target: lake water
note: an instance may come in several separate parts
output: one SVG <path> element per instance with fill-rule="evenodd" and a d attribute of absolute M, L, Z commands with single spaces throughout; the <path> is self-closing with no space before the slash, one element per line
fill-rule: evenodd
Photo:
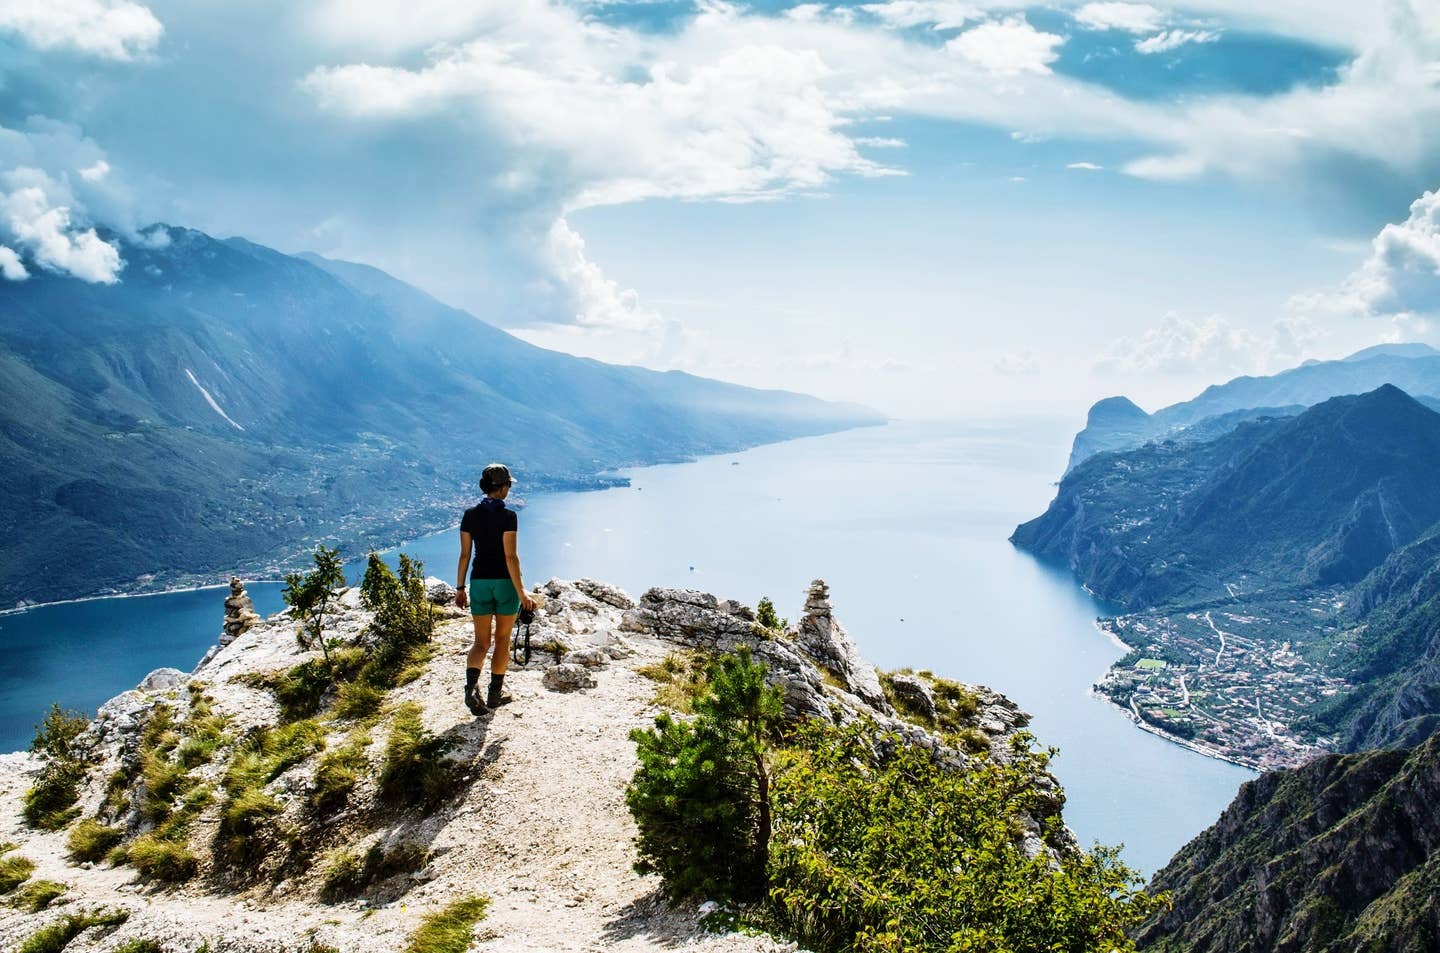
<path fill-rule="evenodd" d="M 826 579 L 837 615 L 869 658 L 884 668 L 908 666 L 1001 690 L 1034 716 L 1032 728 L 1042 743 L 1061 748 L 1053 767 L 1068 792 L 1065 819 L 1084 843 L 1125 844 L 1126 861 L 1149 875 L 1217 816 L 1252 772 L 1195 754 L 1140 730 L 1119 712 L 1087 691 L 1121 651 L 1092 626 L 1102 608 L 1066 574 L 1040 564 L 1006 542 L 1016 523 L 1042 512 L 1063 469 L 1073 425 L 1056 421 L 1025 423 L 900 423 L 780 444 L 691 463 L 629 471 L 633 486 L 597 492 L 543 495 L 529 499 L 520 516 L 520 550 L 527 584 L 586 575 L 619 585 L 637 596 L 652 585 L 693 587 L 749 602 L 769 594 L 782 615 L 796 619 L 810 580 Z M 51 701 L 90 710 L 161 665 L 189 669 L 219 635 L 225 589 L 49 606 L 0 619 L 0 643 L 7 662 L 0 674 L 0 751 L 27 746 L 36 721 Z M 408 543 L 405 552 L 424 561 L 427 573 L 453 581 L 458 549 L 454 530 Z M 262 614 L 281 608 L 278 583 L 249 586 Z"/>

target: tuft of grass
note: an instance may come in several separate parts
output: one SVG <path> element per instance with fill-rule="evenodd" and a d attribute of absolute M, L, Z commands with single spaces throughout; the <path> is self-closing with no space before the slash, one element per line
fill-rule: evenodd
<path fill-rule="evenodd" d="M 95 927 L 117 927 L 129 919 L 129 912 L 122 910 L 97 910 L 74 914 L 69 914 L 50 924 L 33 934 L 17 949 L 16 953 L 61 953 L 69 943 L 86 930 Z"/>
<path fill-rule="evenodd" d="M 76 825 L 67 838 L 67 848 L 71 858 L 78 862 L 95 862 L 104 858 L 109 851 L 123 839 L 124 832 L 121 828 L 104 825 L 97 820 L 88 818 Z"/>
<path fill-rule="evenodd" d="M 373 739 L 362 730 L 353 731 L 343 746 L 327 752 L 323 755 L 317 767 L 314 786 L 310 795 L 310 805 L 321 814 L 336 810 L 344 804 L 368 766 L 366 752 Z"/>
<path fill-rule="evenodd" d="M 257 731 L 238 748 L 226 773 L 223 784 L 227 797 L 222 807 L 218 843 L 232 861 L 241 862 L 255 858 L 264 841 L 269 820 L 282 811 L 280 804 L 266 791 L 266 786 L 282 773 L 324 748 L 324 730 L 315 720 L 307 719 Z"/>
<path fill-rule="evenodd" d="M 50 880 L 36 880 L 25 884 L 13 893 L 12 904 L 33 913 L 46 909 L 54 901 L 64 894 L 68 888 L 65 884 Z"/>
<path fill-rule="evenodd" d="M 0 894 L 8 894 L 12 892 L 29 878 L 35 867 L 34 862 L 22 856 L 14 855 L 0 858 Z"/>
<path fill-rule="evenodd" d="M 60 758 L 52 758 L 44 767 L 36 784 L 24 794 L 22 815 L 33 828 L 52 831 L 63 829 L 79 815 L 80 811 L 75 805 L 79 798 L 79 789 L 87 774 L 86 766 L 82 762 Z"/>
<path fill-rule="evenodd" d="M 436 804 L 454 792 L 458 784 L 456 766 L 443 757 L 458 745 L 458 739 L 434 735 L 424 728 L 419 705 L 409 701 L 396 709 L 379 779 L 379 792 L 382 798 L 393 803 L 418 803 L 425 807 Z"/>
<path fill-rule="evenodd" d="M 637 669 L 638 673 L 656 682 L 657 688 L 654 703 L 662 707 L 688 714 L 694 713 L 694 703 L 706 694 L 709 688 L 708 673 L 708 660 L 703 653 L 691 651 L 674 651 L 658 662 L 648 664 Z"/>
<path fill-rule="evenodd" d="M 325 871 L 322 878 L 321 894 L 324 899 L 331 902 L 355 896 L 370 886 L 398 874 L 416 870 L 423 866 L 426 852 L 420 845 L 404 841 L 386 850 L 378 841 L 363 854 L 348 848 L 339 848 L 327 857 Z"/>
<path fill-rule="evenodd" d="M 405 654 L 403 663 L 393 677 L 393 684 L 397 687 L 411 683 L 424 675 L 430 663 L 439 651 L 439 646 L 432 642 L 426 642 L 409 647 Z"/>
<path fill-rule="evenodd" d="M 113 953 L 165 953 L 164 947 L 156 941 L 146 938 L 137 938 L 128 941 L 114 949 Z"/>
<path fill-rule="evenodd" d="M 965 727 L 956 732 L 948 733 L 945 737 L 946 743 L 954 747 L 971 754 L 988 754 L 991 749 L 989 736 L 983 731 L 975 727 Z"/>
<path fill-rule="evenodd" d="M 453 902 L 442 910 L 425 916 L 406 948 L 406 953 L 464 953 L 472 943 L 474 927 L 484 918 L 491 901 L 485 896 L 470 896 Z"/>
<path fill-rule="evenodd" d="M 168 883 L 179 883 L 190 879 L 198 872 L 198 859 L 190 850 L 186 842 L 167 838 L 151 832 L 138 837 L 123 849 L 125 859 L 145 877 Z"/>
<path fill-rule="evenodd" d="M 332 709 L 333 714 L 339 718 L 347 720 L 362 720 L 371 718 L 379 712 L 386 694 L 384 690 L 366 681 L 355 681 L 342 684 L 338 690 L 335 702 Z"/>

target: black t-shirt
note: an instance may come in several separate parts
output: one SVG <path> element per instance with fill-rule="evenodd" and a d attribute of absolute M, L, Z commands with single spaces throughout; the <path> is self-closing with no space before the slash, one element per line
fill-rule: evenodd
<path fill-rule="evenodd" d="M 487 498 L 477 505 L 465 511 L 460 527 L 461 531 L 470 534 L 473 542 L 473 555 L 470 575 L 471 579 L 509 579 L 510 575 L 503 545 L 503 533 L 517 531 L 517 514 L 505 507 L 503 501 Z"/>

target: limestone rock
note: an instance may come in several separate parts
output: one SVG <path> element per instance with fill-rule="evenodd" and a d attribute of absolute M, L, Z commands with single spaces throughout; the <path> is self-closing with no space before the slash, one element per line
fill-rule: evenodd
<path fill-rule="evenodd" d="M 584 666 L 573 663 L 561 663 L 546 670 L 542 680 L 545 687 L 554 691 L 569 692 L 594 687 L 597 683 Z"/>
<path fill-rule="evenodd" d="M 913 712 L 921 718 L 932 719 L 937 715 L 933 695 L 928 685 L 915 676 L 898 673 L 890 677 L 890 682 L 901 707 Z"/>
<path fill-rule="evenodd" d="M 561 665 L 569 664 L 578 665 L 588 669 L 602 668 L 608 666 L 611 658 L 607 652 L 599 648 L 587 648 L 569 652 L 562 658 Z"/>
<path fill-rule="evenodd" d="M 883 693 L 875 667 L 863 657 L 854 641 L 833 616 L 827 583 L 819 579 L 812 581 L 805 603 L 805 613 L 796 628 L 796 643 L 820 665 L 843 680 L 851 692 L 879 711 L 893 713 Z"/>
<path fill-rule="evenodd" d="M 185 673 L 173 668 L 161 668 L 148 673 L 138 686 L 138 690 L 144 692 L 156 692 L 167 691 L 184 685 L 188 677 Z"/>
<path fill-rule="evenodd" d="M 619 609 L 630 609 L 635 606 L 635 602 L 628 594 L 616 587 L 586 578 L 582 578 L 574 582 L 575 588 L 597 601 Z"/>
<path fill-rule="evenodd" d="M 456 589 L 445 581 L 437 577 L 426 577 L 424 583 L 428 600 L 435 605 L 448 605 L 453 604 L 456 596 Z"/>

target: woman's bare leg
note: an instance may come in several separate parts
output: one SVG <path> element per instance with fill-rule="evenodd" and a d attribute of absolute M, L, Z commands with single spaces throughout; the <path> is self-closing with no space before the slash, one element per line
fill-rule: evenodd
<path fill-rule="evenodd" d="M 491 662 L 491 671 L 493 675 L 504 675 L 507 671 L 510 658 L 510 645 L 511 637 L 516 621 L 516 615 L 495 615 L 495 640 Z"/>
<path fill-rule="evenodd" d="M 487 615 L 473 615 L 472 620 L 474 627 L 474 642 L 467 656 L 467 668 L 475 668 L 483 670 L 486 657 L 491 647 L 493 622 L 507 617 Z M 514 617 L 510 617 L 512 627 Z M 497 651 L 500 643 L 496 641 Z M 505 638 L 508 638 L 508 629 Z"/>

